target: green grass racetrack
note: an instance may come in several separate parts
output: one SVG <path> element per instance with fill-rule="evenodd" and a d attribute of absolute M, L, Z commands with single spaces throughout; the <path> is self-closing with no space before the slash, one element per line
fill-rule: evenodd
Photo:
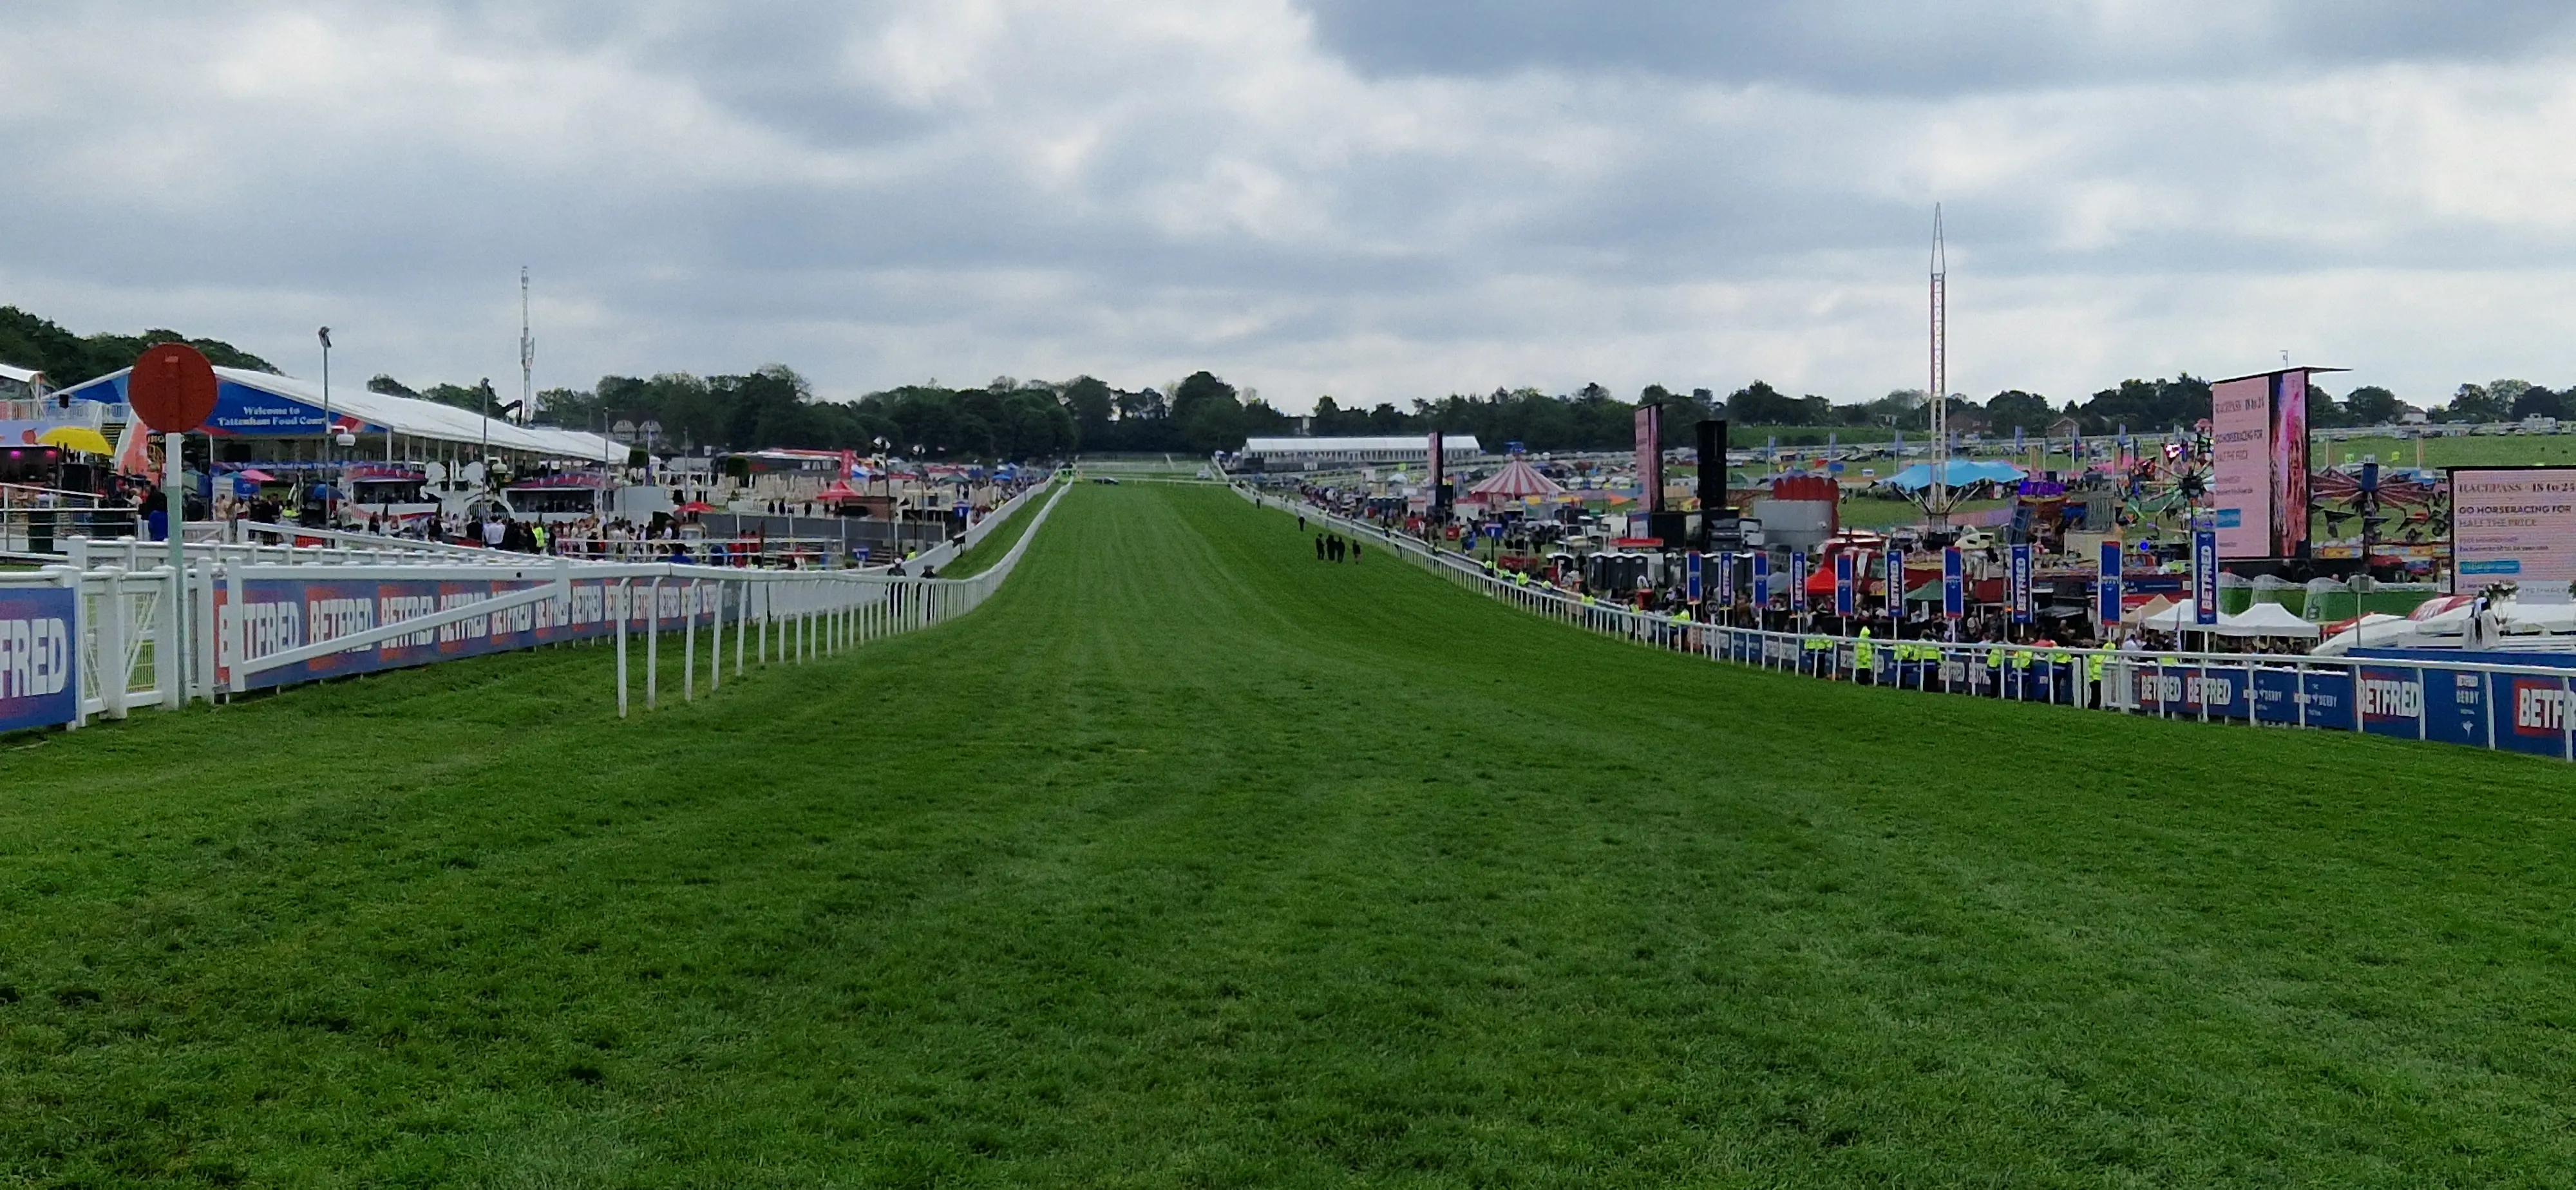
<path fill-rule="evenodd" d="M 1836 686 L 1656 653 L 1549 624 L 1457 590 L 1376 550 L 1357 565 L 1319 563 L 1291 521 L 1209 487 L 1078 485 L 995 601 L 959 623 L 800 667 L 772 667 L 683 706 L 666 649 L 665 710 L 616 721 L 604 648 L 471 661 L 1 744 L 0 1184 L 673 1186 L 964 1185 L 2568 1185 L 2576 1182 L 2576 771 L 2556 762 L 2331 734 L 2216 727 Z"/>

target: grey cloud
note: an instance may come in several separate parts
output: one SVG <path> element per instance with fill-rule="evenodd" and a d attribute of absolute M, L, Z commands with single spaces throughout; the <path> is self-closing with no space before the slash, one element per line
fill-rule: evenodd
<path fill-rule="evenodd" d="M 1910 42 L 1924 6 L 1585 7 L 1481 7 L 1472 26 L 1431 5 L 1324 7 L 1313 43 L 1290 12 L 1249 0 L 1121 21 L 1129 5 L 551 3 L 169 8 L 107 1 L 12 8 L 0 31 L 34 37 L 46 113 L 0 103 L 0 130 L 23 169 L 0 176 L 5 297 L 97 329 L 186 324 L 292 362 L 319 321 L 342 327 L 353 367 L 420 379 L 513 369 L 517 266 L 538 270 L 542 383 L 583 383 L 603 372 L 797 365 L 835 396 L 907 380 L 1098 373 L 1140 384 L 1210 366 L 1295 407 L 1323 391 L 1375 401 L 1518 383 L 1730 386 L 1752 376 L 1843 397 L 1916 382 L 1927 207 L 1950 200 L 1963 383 L 2062 392 L 2164 367 L 2218 372 L 2247 352 L 2314 341 L 2346 362 L 2399 355 L 2424 377 L 2547 369 L 2459 354 L 2494 349 L 2516 311 L 2545 308 L 2576 261 L 2567 223 L 2514 195 L 2564 192 L 2540 146 L 2564 144 L 2557 67 L 2518 64 L 2559 29 L 2549 11 L 2472 3 L 2432 28 L 2393 6 L 2330 29 L 2321 9 L 2261 8 L 2222 35 L 2168 23 L 2121 42 L 2066 5 L 1971 5 L 1928 54 Z M 157 92 L 116 79 L 99 41 L 126 30 L 167 45 L 266 36 L 300 18 L 320 32 L 277 42 L 281 91 L 211 86 L 208 66 Z M 210 147 L 205 184 L 137 182 L 97 168 L 99 145 Z M 924 61 L 886 48 L 897 27 L 954 59 L 955 77 L 899 78 Z"/>
<path fill-rule="evenodd" d="M 2181 0 L 2139 5 L 2048 0 L 1923 0 L 1657 0 L 1613 5 L 1572 0 L 1312 0 L 1323 42 L 1374 72 L 1488 74 L 1531 68 L 1636 70 L 1684 77 L 1777 82 L 1839 90 L 1943 94 L 2181 76 L 2215 76 L 2395 60 L 2513 56 L 2566 45 L 2576 14 L 2547 0 L 2322 0 L 2214 3 Z"/>

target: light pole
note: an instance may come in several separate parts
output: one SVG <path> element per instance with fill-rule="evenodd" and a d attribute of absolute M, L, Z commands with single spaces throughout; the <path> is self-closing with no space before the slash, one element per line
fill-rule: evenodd
<path fill-rule="evenodd" d="M 331 470 L 333 429 L 331 414 L 329 358 L 332 345 L 330 328 L 326 325 L 319 328 L 317 332 L 322 356 L 321 457 L 325 488 L 325 525 L 336 525 L 334 502 L 338 494 L 332 485 L 335 478 Z"/>
<path fill-rule="evenodd" d="M 482 436 L 480 461 L 488 477 L 492 468 L 489 443 L 489 433 L 492 416 L 492 405 L 495 395 L 490 381 L 487 376 L 479 381 L 478 390 L 482 405 Z"/>

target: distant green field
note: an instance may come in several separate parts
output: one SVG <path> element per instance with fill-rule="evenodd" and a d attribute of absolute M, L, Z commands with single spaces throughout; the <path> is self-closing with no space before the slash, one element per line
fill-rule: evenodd
<path fill-rule="evenodd" d="M 2490 465 L 2576 464 L 2576 434 L 2558 435 L 2486 435 L 2422 439 L 2422 465 L 2431 468 Z M 2337 463 L 2356 462 L 2373 455 L 2384 464 L 2413 467 L 2417 459 L 2417 440 L 2392 438 L 2358 438 L 2331 444 L 2320 441 L 2314 446 L 2313 457 L 2320 466 L 2327 462 L 2328 446 L 2332 446 L 2332 461 Z"/>
<path fill-rule="evenodd" d="M 615 720 L 605 649 L 474 660 L 12 743 L 0 771 L 0 1183 L 384 1185 L 1853 1186 L 2568 1185 L 2576 1172 L 2576 769 L 2553 762 L 2372 738 L 2225 728 L 1852 688 L 1704 663 L 1580 634 L 1463 593 L 1373 549 L 1360 563 L 1319 563 L 1292 521 L 1206 487 L 1080 485 L 996 599 L 963 621 L 815 664 L 762 670 L 694 703 Z"/>
<path fill-rule="evenodd" d="M 1084 472 L 1124 476 L 1131 475 L 1163 475 L 1189 477 L 1208 465 L 1206 459 L 1186 454 L 1084 456 L 1078 464 Z"/>

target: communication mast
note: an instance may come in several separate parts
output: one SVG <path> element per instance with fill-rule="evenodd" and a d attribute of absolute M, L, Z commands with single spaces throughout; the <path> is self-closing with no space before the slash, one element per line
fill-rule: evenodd
<path fill-rule="evenodd" d="M 1941 208 L 1936 202 L 1933 245 L 1929 273 L 1929 387 L 1927 395 L 1931 403 L 1930 429 L 1934 446 L 1931 473 L 1931 497 L 1926 509 L 1930 526 L 1937 531 L 1946 529 L 1950 506 L 1946 472 L 1951 450 L 1946 423 L 1947 388 L 1946 381 L 1946 260 Z"/>
<path fill-rule="evenodd" d="M 534 346 L 531 332 L 529 294 L 529 269 L 522 265 L 522 313 L 523 317 L 521 351 L 523 375 L 523 396 L 519 411 L 522 422 L 533 420 L 533 374 Z"/>

